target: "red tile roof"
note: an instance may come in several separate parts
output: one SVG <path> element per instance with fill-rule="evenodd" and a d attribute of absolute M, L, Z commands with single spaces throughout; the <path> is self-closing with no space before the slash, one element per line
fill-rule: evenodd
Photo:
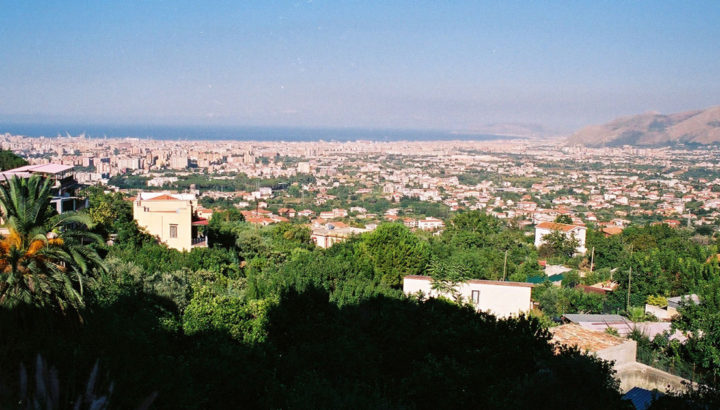
<path fill-rule="evenodd" d="M 208 225 L 209 222 L 208 219 L 204 218 L 200 218 L 198 217 L 192 221 L 192 225 L 197 226 L 204 226 Z"/>
<path fill-rule="evenodd" d="M 543 222 L 539 224 L 538 223 L 537 228 L 555 230 L 563 231 L 567 232 L 572 230 L 576 228 L 583 228 L 577 225 L 566 224 L 551 222 Z"/>
<path fill-rule="evenodd" d="M 172 196 L 167 194 L 163 194 L 146 200 L 150 201 L 165 200 L 178 200 L 178 199 Z"/>
<path fill-rule="evenodd" d="M 623 232 L 623 228 L 619 227 L 607 227 L 602 229 L 602 232 L 610 236 L 619 234 Z"/>
<path fill-rule="evenodd" d="M 629 340 L 603 332 L 591 330 L 585 328 L 579 325 L 573 324 L 566 324 L 548 329 L 553 336 L 552 341 L 565 345 L 572 346 L 576 346 L 584 351 L 596 352 L 611 347 L 621 345 Z"/>

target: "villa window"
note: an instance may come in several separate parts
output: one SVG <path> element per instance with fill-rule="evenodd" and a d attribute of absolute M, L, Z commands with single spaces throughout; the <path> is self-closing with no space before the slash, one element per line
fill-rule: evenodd
<path fill-rule="evenodd" d="M 472 303 L 476 305 L 479 304 L 480 296 L 480 291 L 478 290 L 472 290 L 471 295 Z"/>
<path fill-rule="evenodd" d="M 170 229 L 169 234 L 170 232 L 170 238 L 177 238 L 178 236 L 178 225 L 176 224 L 170 224 Z"/>

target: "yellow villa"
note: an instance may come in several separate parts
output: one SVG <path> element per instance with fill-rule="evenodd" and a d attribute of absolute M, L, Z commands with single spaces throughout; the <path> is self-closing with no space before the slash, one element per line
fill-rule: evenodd
<path fill-rule="evenodd" d="M 133 215 L 139 226 L 155 237 L 170 248 L 176 249 L 180 251 L 189 251 L 194 247 L 208 247 L 207 236 L 199 234 L 198 226 L 207 225 L 208 220 L 198 216 L 198 203 L 194 194 L 144 193 L 140 193 L 133 201 Z"/>

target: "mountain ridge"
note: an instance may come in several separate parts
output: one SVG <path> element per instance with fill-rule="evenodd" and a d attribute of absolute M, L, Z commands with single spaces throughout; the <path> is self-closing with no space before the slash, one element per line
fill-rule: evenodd
<path fill-rule="evenodd" d="M 631 116 L 621 117 L 604 124 L 587 126 L 577 131 L 568 137 L 568 143 L 589 146 L 619 146 L 623 145 L 648 146 L 674 145 L 679 143 L 708 145 L 720 143 L 720 105 L 703 109 L 667 114 L 662 114 L 655 112 L 649 112 Z"/>

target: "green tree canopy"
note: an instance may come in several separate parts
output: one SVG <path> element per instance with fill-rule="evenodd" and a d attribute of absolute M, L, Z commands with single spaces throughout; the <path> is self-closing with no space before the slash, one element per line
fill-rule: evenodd
<path fill-rule="evenodd" d="M 402 278 L 407 275 L 417 275 L 423 273 L 429 260 L 429 247 L 427 243 L 421 240 L 402 224 L 382 224 L 374 231 L 364 234 L 357 244 L 358 251 L 370 261 L 382 283 L 399 288 L 402 284 Z"/>
<path fill-rule="evenodd" d="M 26 160 L 9 150 L 4 150 L 0 149 L 0 171 L 17 168 L 29 164 Z"/>

